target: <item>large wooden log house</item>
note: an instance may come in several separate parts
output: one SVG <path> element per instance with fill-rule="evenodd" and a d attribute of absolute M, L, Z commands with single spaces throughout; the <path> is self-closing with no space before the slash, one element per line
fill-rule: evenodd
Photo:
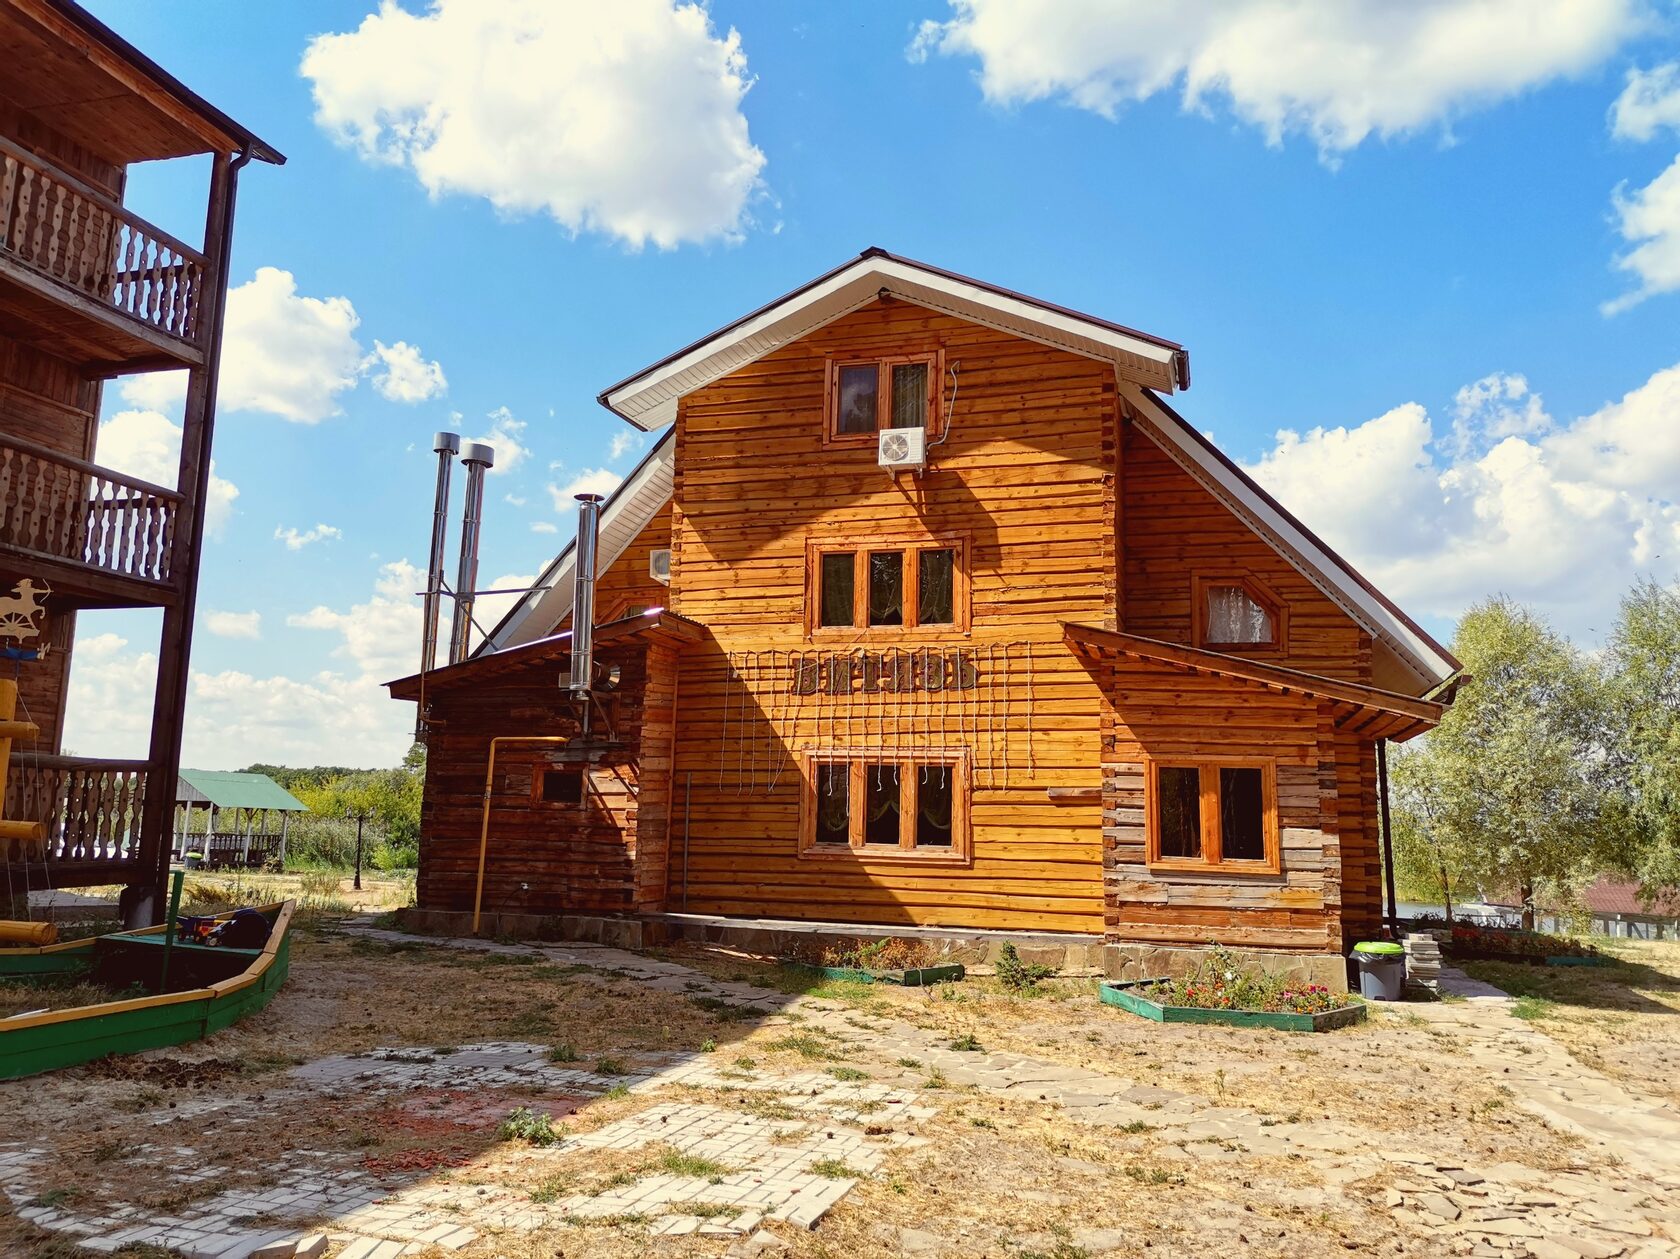
<path fill-rule="evenodd" d="M 43 840 L 0 839 L 4 894 L 21 895 L 26 888 L 127 884 L 130 922 L 162 920 L 161 886 L 167 872 L 210 462 L 224 298 L 238 173 L 251 160 L 280 164 L 283 156 L 70 0 L 0 0 L 0 606 L 0 645 L 18 679 L 20 713 L 39 727 L 39 738 L 13 745 L 3 817 L 44 826 Z M 161 632 L 149 740 L 122 760 L 59 755 L 77 618 L 108 608 L 161 608 Z M 187 372 L 179 471 L 161 485 L 94 463 L 102 383 L 115 376 L 164 370 Z M 205 219 L 177 229 L 196 246 L 145 220 L 122 204 L 129 168 L 139 162 L 208 157 Z M 36 596 L 32 610 L 7 595 L 16 587 Z"/>
<path fill-rule="evenodd" d="M 1459 667 L 1450 654 L 1229 461 L 1162 400 L 1189 385 L 1188 353 L 1172 342 L 872 249 L 861 256 L 604 391 L 600 401 L 628 422 L 663 436 L 601 510 L 590 697 L 576 700 L 569 619 L 578 593 L 570 544 L 470 660 L 391 684 L 394 696 L 421 702 L 429 749 L 418 896 L 421 909 L 540 915 L 696 915 L 1102 936 L 1114 970 L 1160 963 L 1156 950 L 1219 943 L 1327 956 L 1382 927 L 1377 749 L 1432 727 Z"/>

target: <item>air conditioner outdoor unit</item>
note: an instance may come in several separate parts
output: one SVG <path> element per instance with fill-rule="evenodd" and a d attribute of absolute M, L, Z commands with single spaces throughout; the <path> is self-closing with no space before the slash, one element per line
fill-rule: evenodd
<path fill-rule="evenodd" d="M 905 470 L 921 471 L 927 467 L 927 435 L 924 427 L 886 429 L 880 432 L 878 438 L 878 466 L 894 472 Z"/>
<path fill-rule="evenodd" d="M 671 562 L 671 550 L 667 548 L 653 549 L 649 555 L 649 574 L 651 578 L 663 584 L 668 586 L 670 582 Z"/>

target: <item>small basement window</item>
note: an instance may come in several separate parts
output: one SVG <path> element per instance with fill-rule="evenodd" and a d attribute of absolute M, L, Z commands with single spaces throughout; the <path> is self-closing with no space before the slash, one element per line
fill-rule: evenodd
<path fill-rule="evenodd" d="M 1273 593 L 1250 576 L 1227 577 L 1196 576 L 1193 580 L 1193 601 L 1195 620 L 1195 639 L 1198 646 L 1225 651 L 1270 650 L 1283 648 L 1287 621 L 1285 606 Z"/>
<path fill-rule="evenodd" d="M 1152 762 L 1147 776 L 1146 853 L 1150 866 L 1187 870 L 1220 869 L 1276 874 L 1280 867 L 1274 766 L 1270 762 L 1232 763 Z"/>
<path fill-rule="evenodd" d="M 538 798 L 543 804 L 576 805 L 583 803 L 585 776 L 582 769 L 574 768 L 547 767 L 540 772 L 538 786 Z"/>
<path fill-rule="evenodd" d="M 919 754 L 902 758 L 837 752 L 809 754 L 800 848 L 804 856 L 844 854 L 966 860 L 967 762 L 958 754 Z"/>
<path fill-rule="evenodd" d="M 828 372 L 829 381 L 825 409 L 825 442 L 832 444 L 873 444 L 878 431 L 894 428 L 926 428 L 932 436 L 939 430 L 938 354 L 929 354 L 850 362 L 829 361 Z"/>
<path fill-rule="evenodd" d="M 967 597 L 964 542 L 960 539 L 940 539 L 875 547 L 812 545 L 808 565 L 807 632 L 928 628 L 966 631 Z"/>

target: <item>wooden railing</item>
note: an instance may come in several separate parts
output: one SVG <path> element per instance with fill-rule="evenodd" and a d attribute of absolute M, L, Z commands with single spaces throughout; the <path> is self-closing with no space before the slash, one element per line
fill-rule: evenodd
<path fill-rule="evenodd" d="M 0 254 L 21 262 L 33 270 L 156 331 L 189 345 L 198 345 L 198 313 L 208 276 L 203 255 L 131 212 L 105 194 L 11 142 L 0 137 Z"/>
<path fill-rule="evenodd" d="M 146 762 L 31 754 L 26 750 L 13 752 L 5 793 L 4 816 L 11 820 L 46 822 L 47 834 L 42 846 L 26 845 L 23 852 L 12 852 L 12 863 L 39 861 L 49 863 L 123 861 L 139 856 L 141 816 L 148 769 Z"/>
<path fill-rule="evenodd" d="M 271 862 L 278 862 L 281 855 L 282 836 L 278 833 L 251 833 L 219 831 L 175 836 L 175 856 L 183 861 L 188 852 L 198 853 L 206 867 L 239 866 L 259 868 Z"/>
<path fill-rule="evenodd" d="M 10 436 L 0 435 L 0 544 L 112 574 L 158 582 L 169 581 L 177 511 L 183 498 L 179 493 Z"/>

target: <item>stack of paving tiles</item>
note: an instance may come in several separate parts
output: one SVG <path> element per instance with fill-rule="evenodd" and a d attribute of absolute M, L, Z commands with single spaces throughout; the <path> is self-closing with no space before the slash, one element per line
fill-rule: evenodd
<path fill-rule="evenodd" d="M 1408 986 L 1415 986 L 1426 990 L 1430 993 L 1437 993 L 1441 966 L 1441 955 L 1439 941 L 1431 934 L 1419 933 L 1407 935 L 1403 938 L 1407 964 L 1406 979 Z"/>

